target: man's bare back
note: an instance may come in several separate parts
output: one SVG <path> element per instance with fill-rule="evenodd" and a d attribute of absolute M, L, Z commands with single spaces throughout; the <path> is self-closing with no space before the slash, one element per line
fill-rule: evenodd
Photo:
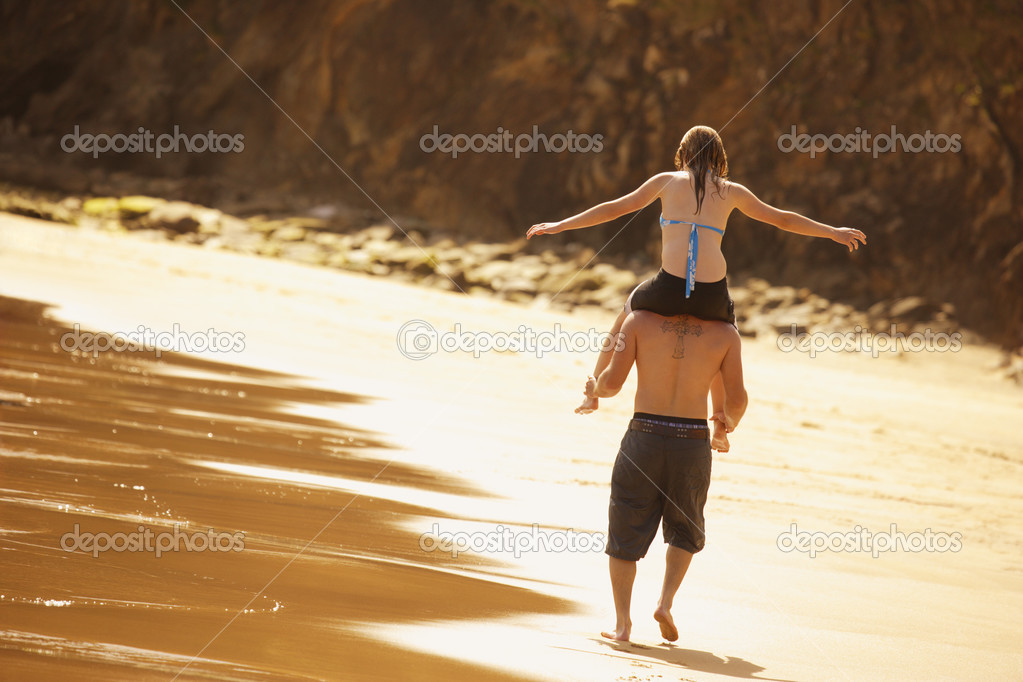
<path fill-rule="evenodd" d="M 712 379 L 720 370 L 728 396 L 734 390 L 734 398 L 725 404 L 726 425 L 730 431 L 741 417 L 740 404 L 744 412 L 746 398 L 742 375 L 740 339 L 736 328 L 725 322 L 704 320 L 686 315 L 665 317 L 646 311 L 634 311 L 627 317 L 622 329 L 624 343 L 601 376 L 587 384 L 587 392 L 597 397 L 611 397 L 620 390 L 633 364 L 637 367 L 638 384 L 634 411 L 668 416 L 707 419 L 707 396 Z"/>

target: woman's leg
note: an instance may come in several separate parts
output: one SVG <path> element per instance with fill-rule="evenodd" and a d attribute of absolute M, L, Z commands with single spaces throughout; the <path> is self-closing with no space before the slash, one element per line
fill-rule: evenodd
<path fill-rule="evenodd" d="M 617 345 L 617 338 L 625 319 L 631 311 L 632 294 L 631 293 L 623 309 L 619 314 L 610 332 L 606 342 L 602 345 L 593 373 L 593 377 L 599 377 L 602 372 L 609 366 Z M 579 407 L 574 410 L 578 414 L 588 414 L 598 409 L 599 403 L 598 398 L 591 398 L 587 396 Z"/>
<path fill-rule="evenodd" d="M 712 420 L 713 432 L 711 440 L 711 447 L 720 452 L 728 452 L 730 446 L 724 424 L 717 419 L 713 419 L 713 415 L 723 414 L 725 398 L 726 394 L 721 374 L 719 371 L 712 380 L 711 384 L 710 393 L 712 408 Z"/>

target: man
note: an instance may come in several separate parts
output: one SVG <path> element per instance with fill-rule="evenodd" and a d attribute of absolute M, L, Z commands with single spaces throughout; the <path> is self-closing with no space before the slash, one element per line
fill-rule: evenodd
<path fill-rule="evenodd" d="M 615 630 L 601 635 L 615 641 L 628 641 L 631 629 L 630 606 L 637 561 L 645 555 L 662 520 L 664 540 L 668 545 L 662 593 L 654 615 L 665 641 L 675 641 L 679 636 L 670 611 L 674 598 L 694 554 L 704 547 L 704 510 L 711 474 L 711 453 L 707 420 L 707 397 L 712 379 L 720 370 L 727 395 L 723 413 L 713 415 L 731 432 L 744 414 L 748 401 L 742 378 L 740 339 L 736 327 L 721 321 L 707 321 L 689 316 L 663 317 L 647 311 L 633 311 L 621 327 L 622 339 L 609 365 L 596 379 L 590 377 L 585 390 L 587 397 L 602 398 L 617 395 L 635 362 L 638 376 L 634 416 L 621 443 L 612 473 L 607 552 L 617 620 Z"/>

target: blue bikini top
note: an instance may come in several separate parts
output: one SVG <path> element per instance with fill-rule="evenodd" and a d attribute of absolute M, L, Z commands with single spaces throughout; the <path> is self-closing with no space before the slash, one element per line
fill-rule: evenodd
<path fill-rule="evenodd" d="M 712 226 L 699 224 L 689 221 L 671 220 L 665 219 L 662 213 L 660 217 L 660 225 L 662 230 L 666 225 L 675 224 L 686 224 L 694 226 L 690 233 L 687 260 L 686 289 L 685 295 L 688 299 L 695 284 L 696 269 L 699 245 L 699 230 L 695 228 L 705 228 L 723 235 L 725 229 L 720 229 Z"/>

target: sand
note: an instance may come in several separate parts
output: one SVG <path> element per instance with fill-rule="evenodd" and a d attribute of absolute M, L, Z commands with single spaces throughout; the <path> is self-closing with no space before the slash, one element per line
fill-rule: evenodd
<path fill-rule="evenodd" d="M 632 406 L 633 382 L 591 416 L 574 415 L 593 353 L 439 352 L 418 361 L 402 356 L 395 341 L 403 324 L 420 319 L 441 332 L 515 332 L 521 324 L 537 332 L 604 330 L 612 316 L 598 313 L 567 314 L 268 259 L 107 234 L 0 214 L 0 677 L 7 679 L 176 679 L 983 680 L 1023 678 L 1020 625 L 1023 608 L 1023 391 L 997 377 L 995 349 L 968 345 L 958 352 L 889 355 L 781 353 L 774 339 L 745 339 L 743 348 L 751 406 L 728 454 L 716 455 L 707 515 L 707 548 L 695 557 L 675 604 L 680 641 L 663 644 L 652 616 L 665 553 L 659 537 L 638 569 L 632 644 L 612 644 L 598 634 L 614 624 L 605 556 L 597 549 L 445 553 L 423 536 L 433 531 L 512 535 L 521 541 L 605 532 L 609 471 Z M 59 345 L 76 324 L 87 331 L 173 330 L 243 335 L 242 343 L 224 352 L 66 352 Z M 855 528 L 957 538 L 956 551 L 821 552 L 781 551 L 778 540 L 795 523 L 800 532 L 852 533 Z M 185 533 L 244 539 L 241 550 L 65 552 L 60 542 L 77 524 L 81 533 Z"/>

